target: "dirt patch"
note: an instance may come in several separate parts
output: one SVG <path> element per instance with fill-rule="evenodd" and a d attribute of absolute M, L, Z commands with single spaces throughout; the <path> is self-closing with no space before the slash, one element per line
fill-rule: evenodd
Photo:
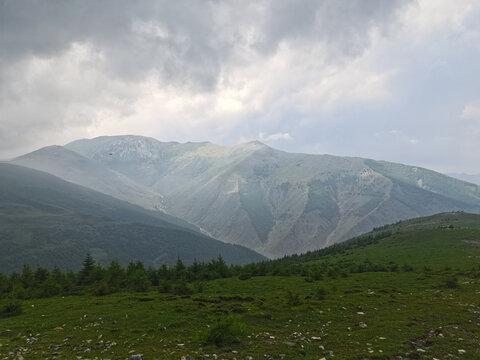
<path fill-rule="evenodd" d="M 463 239 L 461 240 L 464 244 L 465 243 L 472 246 L 479 247 L 480 247 L 480 240 Z"/>

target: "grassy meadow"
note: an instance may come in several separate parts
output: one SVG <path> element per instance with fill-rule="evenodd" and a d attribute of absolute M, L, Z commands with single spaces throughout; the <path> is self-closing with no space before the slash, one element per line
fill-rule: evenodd
<path fill-rule="evenodd" d="M 313 254 L 295 257 L 295 266 L 301 266 L 303 274 L 233 277 L 190 283 L 190 287 L 197 290 L 187 295 L 164 293 L 153 285 L 147 292 L 119 292 L 103 296 L 86 295 L 17 300 L 23 313 L 9 317 L 5 309 L 10 300 L 6 298 L 0 301 L 4 316 L 0 320 L 0 359 L 7 359 L 230 359 L 480 359 L 480 231 L 475 221 L 471 223 L 452 222 L 454 226 L 422 226 L 400 228 L 391 235 L 366 246 L 352 247 L 344 251 L 311 259 Z M 280 264 L 293 262 L 291 257 L 275 261 Z"/>

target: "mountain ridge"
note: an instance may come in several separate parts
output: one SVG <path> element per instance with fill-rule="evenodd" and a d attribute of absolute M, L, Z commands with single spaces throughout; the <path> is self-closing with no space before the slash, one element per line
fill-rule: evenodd
<path fill-rule="evenodd" d="M 456 178 L 460 180 L 472 183 L 478 185 L 480 185 L 480 174 L 474 174 L 456 173 L 446 173 L 446 175 L 451 177 Z"/>
<path fill-rule="evenodd" d="M 212 236 L 225 242 L 242 244 L 271 258 L 320 248 L 349 238 L 384 224 L 445 211 L 461 210 L 480 213 L 480 190 L 478 186 L 457 180 L 424 168 L 355 157 L 290 153 L 274 149 L 258 141 L 227 147 L 206 142 L 190 143 L 161 142 L 152 138 L 137 136 L 117 136 L 75 140 L 64 147 L 111 169 L 161 196 L 166 212 L 194 224 Z"/>

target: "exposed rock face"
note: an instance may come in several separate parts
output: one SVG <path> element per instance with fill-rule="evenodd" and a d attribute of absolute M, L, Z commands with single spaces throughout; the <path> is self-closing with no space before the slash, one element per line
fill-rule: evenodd
<path fill-rule="evenodd" d="M 195 224 L 217 239 L 246 246 L 271 257 L 317 249 L 370 230 L 374 227 L 404 219 L 446 211 L 459 211 L 480 212 L 480 187 L 425 169 L 373 160 L 325 155 L 292 154 L 273 149 L 259 142 L 252 142 L 232 147 L 224 147 L 208 143 L 163 143 L 154 139 L 135 136 L 117 136 L 74 141 L 64 147 L 128 179 L 139 187 L 155 193 L 166 212 Z M 135 201 L 151 208 L 151 204 L 140 195 Z"/>

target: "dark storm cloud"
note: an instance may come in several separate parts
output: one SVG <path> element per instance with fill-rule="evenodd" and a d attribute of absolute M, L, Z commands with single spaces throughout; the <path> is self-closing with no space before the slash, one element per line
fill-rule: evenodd
<path fill-rule="evenodd" d="M 357 55 L 368 43 L 368 32 L 373 28 L 386 29 L 397 9 L 408 1 L 357 0 L 303 1 L 225 2 L 207 1 L 64 1 L 2 0 L 0 4 L 0 40 L 1 56 L 4 66 L 21 58 L 32 56 L 47 57 L 56 55 L 66 50 L 74 43 L 89 43 L 101 51 L 107 58 L 104 71 L 126 78 L 134 78 L 152 70 L 156 71 L 166 80 L 199 87 L 205 91 L 215 86 L 219 72 L 237 46 L 246 45 L 245 24 L 256 35 L 248 45 L 256 51 L 263 52 L 273 51 L 280 43 L 290 41 L 323 42 L 338 55 Z M 218 8 L 224 9 L 219 15 Z"/>
<path fill-rule="evenodd" d="M 375 28 L 381 32 L 388 31 L 396 22 L 394 17 L 397 11 L 411 2 L 407 0 L 384 1 L 380 0 L 360 1 L 319 1 L 311 0 L 303 1 L 300 7 L 298 2 L 285 0 L 276 1 L 272 0 L 268 6 L 268 14 L 262 27 L 264 38 L 262 45 L 268 48 L 275 46 L 284 40 L 313 42 L 324 41 L 330 49 L 335 49 L 337 54 L 348 55 L 357 55 L 368 43 L 369 39 L 368 32 Z"/>
<path fill-rule="evenodd" d="M 7 64 L 22 58 L 30 56 L 46 57 L 55 56 L 69 48 L 74 43 L 89 43 L 104 53 L 108 60 L 108 66 L 103 70 L 114 72 L 116 76 L 134 77 L 153 68 L 172 78 L 185 64 L 197 81 L 208 83 L 213 81 L 208 75 L 209 71 L 203 72 L 195 69 L 206 65 L 216 67 L 216 56 L 206 40 L 212 35 L 210 25 L 211 21 L 208 6 L 199 2 L 139 1 L 108 1 L 2 1 L 0 16 L 1 32 L 0 45 L 3 50 L 0 56 Z M 155 33 L 154 25 L 161 25 L 168 32 L 164 35 Z M 141 33 L 142 25 L 146 32 Z"/>

